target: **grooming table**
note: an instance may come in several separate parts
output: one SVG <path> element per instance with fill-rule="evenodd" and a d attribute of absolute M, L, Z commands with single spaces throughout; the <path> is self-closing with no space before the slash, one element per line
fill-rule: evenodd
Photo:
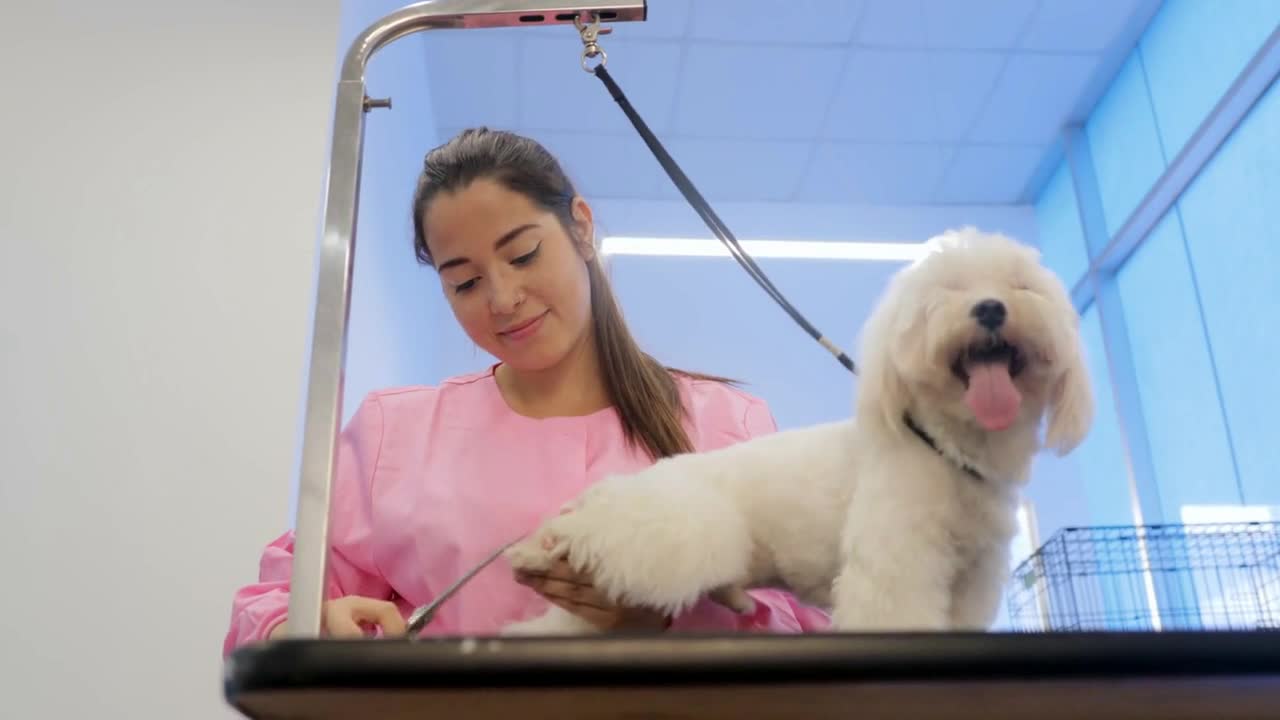
<path fill-rule="evenodd" d="M 1141 633 L 947 634 L 742 636 L 694 635 L 644 637 L 424 639 L 420 641 L 291 639 L 240 649 L 226 664 L 225 697 L 246 717 L 262 720 L 350 718 L 469 720 L 473 718 L 515 718 L 519 720 L 622 718 L 708 718 L 818 720 L 829 718 L 994 719 L 1183 720 L 1280 717 L 1280 632 Z"/>

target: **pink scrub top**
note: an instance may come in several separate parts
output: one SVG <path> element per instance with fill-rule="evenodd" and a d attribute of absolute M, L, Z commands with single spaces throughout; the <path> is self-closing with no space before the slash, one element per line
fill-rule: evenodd
<path fill-rule="evenodd" d="M 517 414 L 504 402 L 491 369 L 447 380 L 436 387 L 406 387 L 373 392 L 365 398 L 341 434 L 331 504 L 330 555 L 327 599 L 355 595 L 394 601 L 406 618 L 498 547 L 527 532 L 604 475 L 638 470 L 653 463 L 641 449 L 628 447 L 613 407 L 583 416 L 536 419 Z M 539 615 L 549 604 L 530 589 L 516 583 L 504 558 L 480 572 L 440 609 L 424 635 L 493 635 L 506 623 Z M 704 452 L 777 431 L 766 403 L 728 385 L 676 375 L 689 415 L 684 424 L 696 451 Z M 246 643 L 263 640 L 286 617 L 294 536 L 291 530 L 267 545 L 261 558 L 259 580 L 235 593 L 223 655 Z M 671 631 L 809 632 L 829 629 L 829 616 L 781 591 L 751 590 L 759 608 L 753 616 L 739 616 L 707 599 L 674 620 Z"/>

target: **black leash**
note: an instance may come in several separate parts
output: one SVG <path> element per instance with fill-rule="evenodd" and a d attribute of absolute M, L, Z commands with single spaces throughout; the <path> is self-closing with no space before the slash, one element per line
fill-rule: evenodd
<path fill-rule="evenodd" d="M 846 353 L 828 339 L 789 303 L 754 261 L 740 246 L 732 233 L 710 206 L 633 107 L 621 89 L 609 74 L 603 62 L 590 71 L 601 80 L 674 183 L 689 203 L 749 275 L 812 337 L 835 356 L 840 363 L 852 373 L 857 374 L 856 366 Z"/>
<path fill-rule="evenodd" d="M 596 75 L 622 110 L 673 182 L 693 208 L 749 275 L 812 337 L 831 352 L 844 367 L 856 375 L 856 366 L 846 353 L 825 337 L 791 305 L 746 252 L 740 247 L 736 238 L 714 211 L 643 120 L 605 68 L 607 56 L 597 43 L 598 35 L 610 32 L 601 28 L 596 17 L 590 26 L 575 18 L 575 25 L 581 34 L 584 47 L 581 60 L 583 69 Z M 970 476 L 981 482 L 984 478 L 978 470 L 947 455 L 931 436 L 919 426 L 908 413 L 903 418 L 905 424 L 922 442 Z M 601 62 L 593 68 L 588 67 L 588 58 L 601 56 Z"/>

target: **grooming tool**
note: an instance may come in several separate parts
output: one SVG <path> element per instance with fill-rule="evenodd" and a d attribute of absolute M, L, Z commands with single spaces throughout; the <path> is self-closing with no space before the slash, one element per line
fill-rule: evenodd
<path fill-rule="evenodd" d="M 480 571 L 494 562 L 506 550 L 520 540 L 524 536 L 512 540 L 495 550 L 478 564 L 472 568 L 429 602 L 417 608 L 408 618 L 406 634 L 409 639 L 416 639 L 417 635 L 430 623 L 439 607 L 453 596 Z"/>

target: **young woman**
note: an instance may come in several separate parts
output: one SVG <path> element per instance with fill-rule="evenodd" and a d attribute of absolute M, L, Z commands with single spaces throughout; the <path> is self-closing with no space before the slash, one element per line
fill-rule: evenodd
<path fill-rule="evenodd" d="M 437 386 L 390 389 L 368 395 L 341 434 L 331 509 L 329 583 L 322 615 L 324 634 L 335 637 L 402 634 L 406 617 L 498 547 L 536 527 L 539 521 L 606 474 L 636 470 L 669 455 L 710 450 L 776 430 L 766 404 L 718 379 L 665 368 L 639 349 L 626 327 L 596 253 L 592 212 L 551 154 L 529 138 L 475 128 L 428 153 L 413 203 L 416 256 L 437 270 L 453 313 L 469 338 L 500 361 L 489 370 L 446 380 Z M 756 613 L 741 617 L 707 599 L 680 617 L 666 618 L 646 609 L 615 606 L 591 588 L 591 580 L 562 566 L 542 577 L 516 577 L 501 559 L 475 576 L 438 614 L 426 633 L 492 634 L 509 622 L 533 617 L 553 602 L 607 630 L 728 630 L 792 632 L 827 629 L 828 616 L 778 591 L 754 591 Z M 287 532 L 265 548 L 258 581 L 236 593 L 224 651 L 284 632 L 294 536 Z"/>

